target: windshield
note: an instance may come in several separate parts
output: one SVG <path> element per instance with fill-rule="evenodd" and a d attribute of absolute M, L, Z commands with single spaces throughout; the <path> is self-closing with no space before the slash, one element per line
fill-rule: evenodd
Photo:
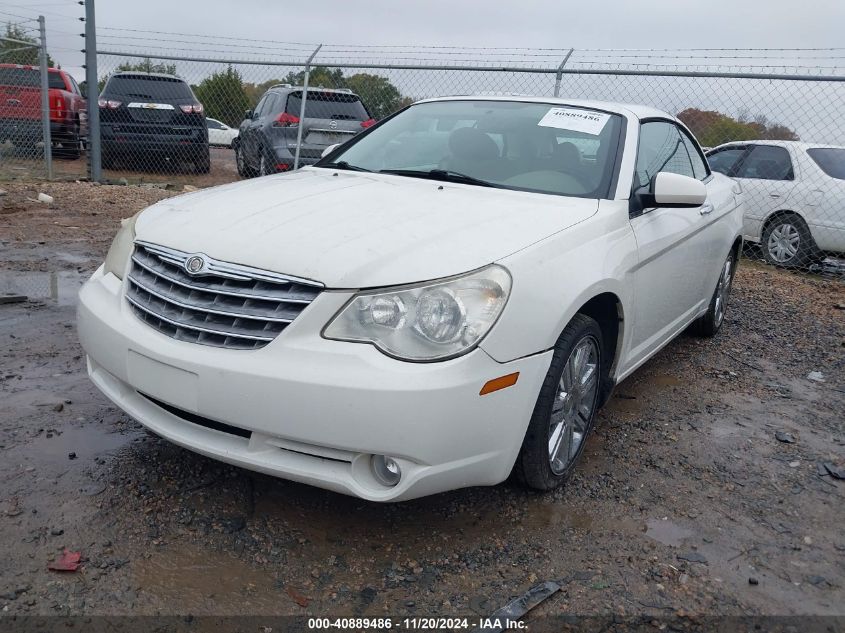
<path fill-rule="evenodd" d="M 807 150 L 807 153 L 820 168 L 829 176 L 836 179 L 845 180 L 845 149 L 839 148 L 813 148 Z"/>
<path fill-rule="evenodd" d="M 361 137 L 344 151 L 331 156 L 331 162 L 321 161 L 317 166 L 342 165 L 347 168 L 379 172 L 394 172 L 409 176 L 431 177 L 512 189 L 570 196 L 597 198 L 608 197 L 615 164 L 622 122 L 621 116 L 578 107 L 508 101 L 461 100 L 423 103 L 412 106 Z"/>
<path fill-rule="evenodd" d="M 175 100 L 195 101 L 195 98 L 189 86 L 182 80 L 176 78 L 145 75 L 115 75 L 110 78 L 103 92 L 110 96 L 119 96 L 146 99 Z"/>

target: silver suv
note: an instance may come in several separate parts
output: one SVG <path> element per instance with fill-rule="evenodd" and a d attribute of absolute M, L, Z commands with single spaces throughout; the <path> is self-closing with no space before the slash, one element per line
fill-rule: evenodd
<path fill-rule="evenodd" d="M 375 123 L 359 96 L 346 89 L 329 89 L 318 87 L 308 89 L 304 119 L 300 121 L 303 88 L 282 83 L 271 87 L 263 96 L 254 110 L 249 110 L 240 126 L 238 138 L 234 146 L 238 171 L 242 178 L 293 170 L 298 135 L 301 128 L 300 166 L 313 164 L 320 158 L 324 149 L 335 144 L 342 143 Z"/>

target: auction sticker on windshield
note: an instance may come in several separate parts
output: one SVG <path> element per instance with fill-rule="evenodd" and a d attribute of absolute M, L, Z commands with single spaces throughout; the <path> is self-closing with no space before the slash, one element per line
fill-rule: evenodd
<path fill-rule="evenodd" d="M 589 110 L 566 108 L 551 108 L 538 123 L 538 126 L 558 128 L 595 135 L 600 134 L 611 115 L 604 113 Z"/>

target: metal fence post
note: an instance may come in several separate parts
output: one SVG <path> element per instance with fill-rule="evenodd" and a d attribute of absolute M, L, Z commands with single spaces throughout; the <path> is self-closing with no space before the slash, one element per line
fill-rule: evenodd
<path fill-rule="evenodd" d="M 91 181 L 97 182 L 101 181 L 101 149 L 100 126 L 98 99 L 99 98 L 98 83 L 95 11 L 94 0 L 84 0 L 85 8 L 85 48 L 86 92 L 88 120 L 88 150 L 90 177 Z"/>
<path fill-rule="evenodd" d="M 562 78 L 564 68 L 570 57 L 574 53 L 574 48 L 570 48 L 568 52 L 559 66 L 557 70 L 556 77 L 554 92 L 554 97 L 559 97 L 559 95 Z"/>
<path fill-rule="evenodd" d="M 44 16 L 39 16 L 38 19 L 40 40 L 39 43 L 39 60 L 41 87 L 42 135 L 44 147 L 44 159 L 48 181 L 53 178 L 52 161 L 50 119 L 49 83 L 48 70 L 48 62 L 45 21 Z"/>
<path fill-rule="evenodd" d="M 308 88 L 310 73 L 310 69 L 311 63 L 323 45 L 319 44 L 306 62 L 303 87 L 303 95 L 301 100 L 300 117 L 300 122 L 297 133 L 297 142 L 295 151 L 294 170 L 298 169 L 300 158 L 300 152 L 302 137 L 302 132 L 304 123 Z"/>

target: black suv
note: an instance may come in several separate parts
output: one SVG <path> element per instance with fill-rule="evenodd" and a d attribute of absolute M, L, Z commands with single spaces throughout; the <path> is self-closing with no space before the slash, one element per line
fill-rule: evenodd
<path fill-rule="evenodd" d="M 280 84 L 270 88 L 259 101 L 255 109 L 246 113 L 246 119 L 240 124 L 239 135 L 234 144 L 238 171 L 243 178 L 291 170 L 294 166 L 296 146 L 300 125 L 301 133 L 300 166 L 313 164 L 319 160 L 324 149 L 332 145 L 342 143 L 375 123 L 358 95 L 344 89 L 308 88 L 304 120 L 300 120 L 303 88 Z"/>
<path fill-rule="evenodd" d="M 168 74 L 132 72 L 119 72 L 110 76 L 101 93 L 98 101 L 101 124 L 102 162 L 104 168 L 113 168 L 117 161 L 128 159 L 150 168 L 150 161 L 167 160 L 175 163 L 190 162 L 197 173 L 207 173 L 210 168 L 210 159 L 207 128 L 203 109 L 189 85 L 183 80 Z"/>

